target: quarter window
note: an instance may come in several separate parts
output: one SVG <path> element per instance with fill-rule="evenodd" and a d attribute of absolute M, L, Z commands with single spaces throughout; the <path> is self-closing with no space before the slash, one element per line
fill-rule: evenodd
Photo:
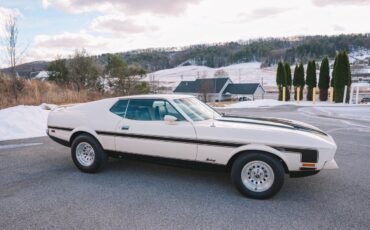
<path fill-rule="evenodd" d="M 114 104 L 110 110 L 113 113 L 119 116 L 124 117 L 125 117 L 126 110 L 127 108 L 128 100 L 120 100 Z"/>

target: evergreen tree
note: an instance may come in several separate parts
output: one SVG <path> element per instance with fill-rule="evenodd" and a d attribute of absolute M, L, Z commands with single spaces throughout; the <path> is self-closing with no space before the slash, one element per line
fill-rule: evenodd
<path fill-rule="evenodd" d="M 286 86 L 286 73 L 284 65 L 282 62 L 279 62 L 278 65 L 276 78 L 276 82 L 278 87 L 279 93 L 278 100 L 281 101 L 282 101 L 283 97 L 283 87 Z"/>
<path fill-rule="evenodd" d="M 306 84 L 308 88 L 307 91 L 307 99 L 308 101 L 312 101 L 313 99 L 313 88 L 317 86 L 316 71 L 316 65 L 314 60 L 308 62 L 306 77 Z"/>
<path fill-rule="evenodd" d="M 296 64 L 294 71 L 293 78 L 294 94 L 294 100 L 298 99 L 297 98 L 297 87 L 301 86 L 298 84 L 299 80 L 298 77 L 299 79 L 299 66 Z"/>
<path fill-rule="evenodd" d="M 347 53 L 344 51 L 337 54 L 336 61 L 333 72 L 334 72 L 334 80 L 333 78 L 334 86 L 334 93 L 335 91 L 334 100 L 335 102 L 339 103 L 343 101 L 344 93 L 345 86 L 347 86 L 347 97 L 346 102 L 350 101 L 349 100 L 349 94 L 351 83 L 351 78 L 350 65 Z"/>
<path fill-rule="evenodd" d="M 290 94 L 292 82 L 292 77 L 290 64 L 286 62 L 285 61 L 284 66 L 286 74 L 286 100 L 289 101 L 290 101 Z"/>
<path fill-rule="evenodd" d="M 300 88 L 300 92 L 299 99 L 302 100 L 303 98 L 303 91 L 305 83 L 304 76 L 304 68 L 302 62 L 300 65 L 296 65 L 294 72 L 293 84 L 295 92 L 294 97 L 296 101 L 297 98 L 298 88 Z"/>
<path fill-rule="evenodd" d="M 305 72 L 303 63 L 301 63 L 299 67 L 298 76 L 300 87 L 301 88 L 300 93 L 300 100 L 304 99 L 303 98 L 303 92 L 305 84 Z"/>
<path fill-rule="evenodd" d="M 337 63 L 337 59 L 338 55 L 336 55 L 335 60 L 333 66 L 332 75 L 330 83 L 331 88 L 332 86 L 333 94 L 333 99 L 334 101 L 336 91 L 335 90 L 334 86 L 335 72 L 336 67 Z"/>
<path fill-rule="evenodd" d="M 87 54 L 86 50 L 82 49 L 82 51 L 76 50 L 73 56 L 72 55 L 67 64 L 67 68 L 69 69 L 70 77 L 71 81 L 79 93 L 81 89 L 87 88 L 90 89 L 94 88 L 95 89 L 102 89 L 100 80 L 99 82 L 100 69 L 97 63 L 96 59 L 95 59 Z"/>
<path fill-rule="evenodd" d="M 104 71 L 105 75 L 106 75 L 111 86 L 114 90 L 116 94 L 121 95 L 128 95 L 140 93 L 145 93 L 149 92 L 149 85 L 139 82 L 140 78 L 145 74 L 145 70 L 138 65 L 127 65 L 125 61 L 120 54 L 109 54 L 107 58 L 107 64 Z"/>
<path fill-rule="evenodd" d="M 48 74 L 49 76 L 48 80 L 51 81 L 53 81 L 59 84 L 68 84 L 70 80 L 69 77 L 69 72 L 67 67 L 67 63 L 66 59 L 57 58 L 57 59 L 49 63 L 49 64 L 47 67 Z"/>
<path fill-rule="evenodd" d="M 328 95 L 328 91 L 330 78 L 329 71 L 329 62 L 327 57 L 325 57 L 322 61 L 320 66 L 320 70 L 319 81 L 318 86 L 320 90 L 320 96 L 319 96 L 321 101 L 327 101 Z"/>

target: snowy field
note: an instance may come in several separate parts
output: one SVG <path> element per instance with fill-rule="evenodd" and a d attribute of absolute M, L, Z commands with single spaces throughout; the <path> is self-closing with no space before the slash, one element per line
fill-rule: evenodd
<path fill-rule="evenodd" d="M 219 70 L 223 70 L 227 72 L 229 76 L 234 83 L 262 83 L 266 87 L 275 87 L 276 85 L 275 79 L 276 71 L 276 67 L 260 68 L 261 64 L 260 62 L 250 62 L 246 63 L 236 64 L 224 67 L 218 68 L 212 68 L 204 66 L 182 66 L 170 69 L 162 70 L 148 74 L 143 80 L 146 81 L 159 81 L 159 85 L 164 87 L 168 87 L 173 89 L 182 81 L 192 81 L 198 78 L 210 78 L 214 77 L 215 72 Z"/>
<path fill-rule="evenodd" d="M 0 141 L 16 139 L 30 138 L 35 137 L 46 136 L 47 121 L 47 117 L 51 109 L 52 109 L 56 106 L 54 105 L 43 104 L 39 106 L 24 106 L 22 105 L 0 110 Z M 321 115 L 333 117 L 339 117 L 366 121 L 370 121 L 370 105 L 347 105 L 330 103 L 318 102 L 314 104 L 311 102 L 303 101 L 298 104 L 295 102 L 283 102 L 271 99 L 262 100 L 239 102 L 217 109 L 227 109 L 260 108 L 283 106 L 299 106 L 301 111 L 315 115 Z"/>
<path fill-rule="evenodd" d="M 274 66 L 265 68 L 261 68 L 261 62 L 249 62 L 245 63 L 236 64 L 218 68 L 212 68 L 205 66 L 197 66 L 193 65 L 187 66 L 181 66 L 169 69 L 162 70 L 150 73 L 142 81 L 151 81 L 158 82 L 159 86 L 168 88 L 174 90 L 181 81 L 192 81 L 198 78 L 210 78 L 214 77 L 215 72 L 219 70 L 223 70 L 227 72 L 229 76 L 234 83 L 261 83 L 267 91 L 276 89 L 276 70 L 277 66 Z M 361 62 L 367 62 L 370 58 L 370 50 L 359 50 L 349 53 L 349 57 L 351 65 Z M 362 66 L 361 69 L 355 68 L 353 72 L 360 73 L 370 73 L 370 67 L 366 67 Z M 293 74 L 295 65 L 291 65 L 292 72 Z M 335 60 L 330 60 L 331 67 Z M 305 71 L 307 68 L 307 64 L 304 65 Z M 319 70 L 316 75 L 319 76 Z"/>

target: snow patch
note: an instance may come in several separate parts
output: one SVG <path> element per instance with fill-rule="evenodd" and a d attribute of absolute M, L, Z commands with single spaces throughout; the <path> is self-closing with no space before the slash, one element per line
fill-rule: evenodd
<path fill-rule="evenodd" d="M 310 107 L 317 107 L 324 108 L 328 107 L 331 108 L 335 107 L 339 107 L 347 111 L 353 111 L 354 106 L 355 107 L 366 107 L 370 108 L 370 105 L 358 104 L 359 105 L 351 104 L 333 103 L 317 101 L 314 103 L 311 101 L 301 101 L 298 103 L 295 101 L 289 101 L 285 102 L 272 99 L 261 99 L 263 100 L 248 101 L 238 102 L 233 104 L 225 105 L 225 107 L 219 107 L 220 109 L 225 108 L 229 109 L 234 108 L 251 108 L 266 107 L 285 106 L 289 106 Z M 369 113 L 370 115 L 370 110 Z"/>
<path fill-rule="evenodd" d="M 31 138 L 34 137 L 46 136 L 47 120 L 50 110 L 56 107 L 55 105 L 43 104 L 39 106 L 27 106 L 21 105 L 0 110 L 0 141 L 15 139 Z"/>

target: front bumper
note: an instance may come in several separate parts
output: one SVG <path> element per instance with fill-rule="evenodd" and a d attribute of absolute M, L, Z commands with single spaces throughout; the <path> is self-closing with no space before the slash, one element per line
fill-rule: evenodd
<path fill-rule="evenodd" d="M 337 169 L 339 168 L 335 160 L 333 158 L 332 160 L 325 162 L 324 167 L 323 165 L 323 169 Z"/>

